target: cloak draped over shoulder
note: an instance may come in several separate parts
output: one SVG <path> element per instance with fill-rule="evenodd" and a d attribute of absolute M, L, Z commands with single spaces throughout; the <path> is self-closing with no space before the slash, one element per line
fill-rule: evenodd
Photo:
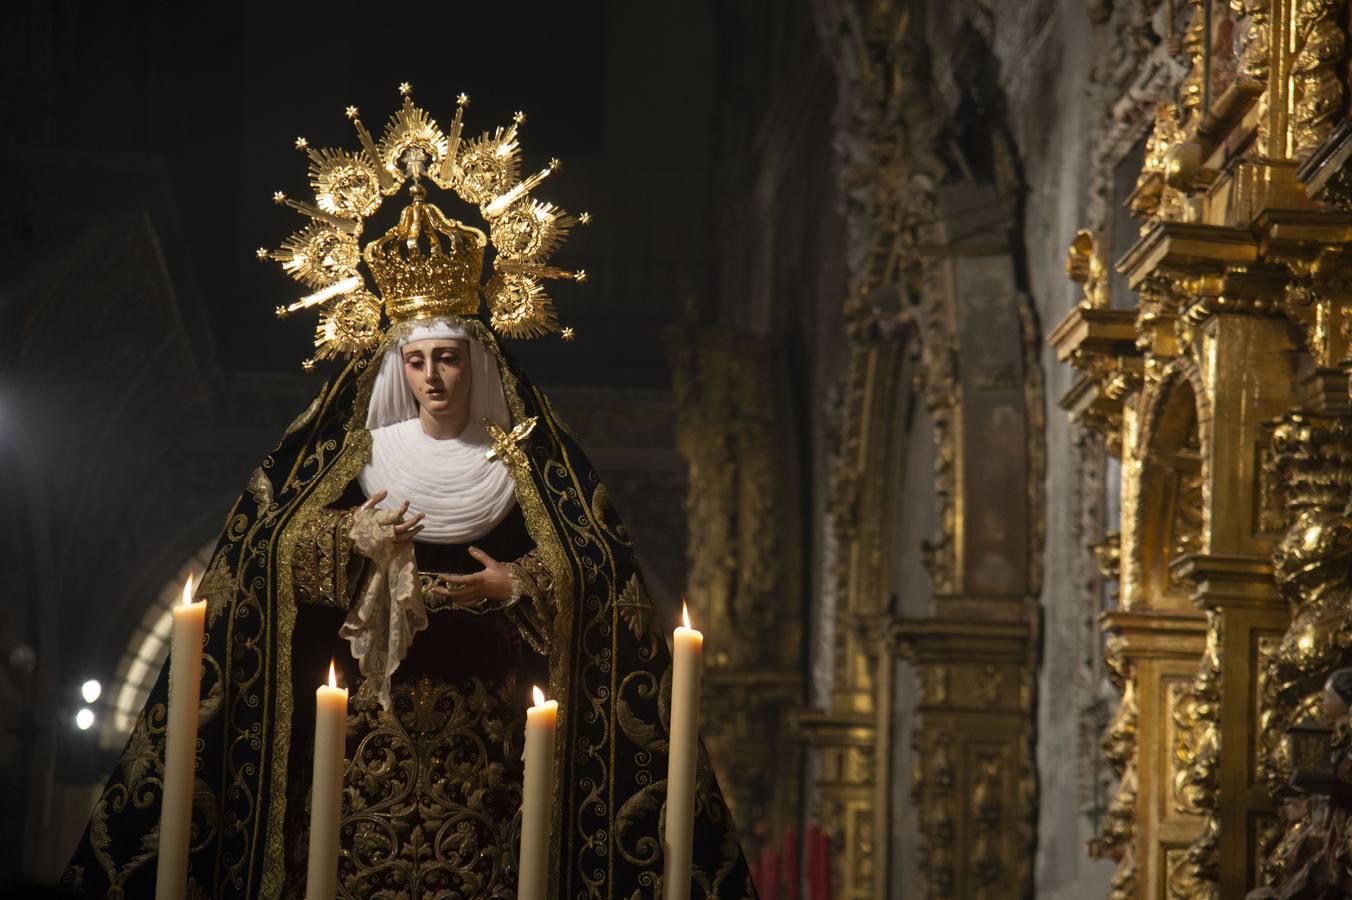
<path fill-rule="evenodd" d="M 661 818 L 665 796 L 671 663 L 664 632 L 639 576 L 632 545 L 598 475 L 544 398 L 478 319 L 462 322 L 496 359 L 513 422 L 537 421 L 516 452 L 501 453 L 515 479 L 517 505 L 552 586 L 553 607 L 545 622 L 549 695 L 559 700 L 552 895 L 561 898 L 629 898 L 657 896 L 662 875 Z M 261 464 L 231 511 L 197 595 L 208 602 L 199 721 L 188 897 L 238 900 L 283 896 L 288 785 L 303 774 L 287 770 L 308 763 L 308 750 L 291 751 L 297 709 L 314 702 L 292 667 L 309 642 L 335 639 L 297 629 L 299 593 L 292 567 L 300 537 L 345 491 L 371 456 L 371 434 L 365 427 L 372 382 L 385 346 L 399 337 L 395 328 L 380 348 L 354 360 L 329 382 Z M 169 669 L 165 664 L 64 876 L 64 883 L 92 897 L 153 897 Z M 729 812 L 705 756 L 701 751 L 696 806 L 693 898 L 755 898 Z M 335 568 L 328 576 L 339 583 L 346 573 Z"/>

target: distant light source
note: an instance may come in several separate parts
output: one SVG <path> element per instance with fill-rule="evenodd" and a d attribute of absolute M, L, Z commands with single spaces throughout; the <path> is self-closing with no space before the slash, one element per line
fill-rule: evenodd
<path fill-rule="evenodd" d="M 77 713 L 75 717 L 76 726 L 81 730 L 87 730 L 94 724 L 95 718 L 94 712 L 88 708 L 82 708 Z"/>
<path fill-rule="evenodd" d="M 86 703 L 94 703 L 101 695 L 102 687 L 100 682 L 96 679 L 90 679 L 83 683 L 81 687 L 81 695 Z"/>

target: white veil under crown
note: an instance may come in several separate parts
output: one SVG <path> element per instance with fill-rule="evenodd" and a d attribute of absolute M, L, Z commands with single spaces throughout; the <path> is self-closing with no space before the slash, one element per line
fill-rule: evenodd
<path fill-rule="evenodd" d="M 482 421 L 487 418 L 505 429 L 511 425 L 496 358 L 465 329 L 445 320 L 436 320 L 415 329 L 384 353 L 373 386 L 366 424 L 372 435 L 372 457 L 357 478 L 365 495 L 388 491 L 379 508 L 396 509 L 407 499 L 411 511 L 426 514 L 418 541 L 463 544 L 484 536 L 505 518 L 515 503 L 515 483 L 505 464 L 485 458 L 493 443 Z M 438 338 L 464 341 L 468 343 L 471 387 L 469 422 L 460 436 L 440 441 L 424 433 L 418 418 L 419 406 L 403 375 L 402 347 L 411 342 Z"/>

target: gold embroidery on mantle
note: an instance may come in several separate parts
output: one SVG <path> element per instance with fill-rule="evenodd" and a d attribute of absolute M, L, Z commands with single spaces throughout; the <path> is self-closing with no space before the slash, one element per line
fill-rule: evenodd
<path fill-rule="evenodd" d="M 476 677 L 459 686 L 434 681 L 424 676 L 415 683 L 394 686 L 392 713 L 370 705 L 349 714 L 349 734 L 355 741 L 344 777 L 345 813 L 341 825 L 342 842 L 351 849 L 339 859 L 340 897 L 453 896 L 507 899 L 515 896 L 514 845 L 520 828 L 521 776 L 510 774 L 508 766 L 520 767 L 525 711 L 510 679 L 493 691 Z"/>

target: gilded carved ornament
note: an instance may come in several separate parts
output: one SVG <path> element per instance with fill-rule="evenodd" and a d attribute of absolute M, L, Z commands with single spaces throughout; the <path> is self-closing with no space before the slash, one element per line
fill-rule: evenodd
<path fill-rule="evenodd" d="M 1178 813 L 1204 815 L 1214 807 L 1219 773 L 1219 740 L 1217 728 L 1220 714 L 1219 617 L 1215 612 L 1207 612 L 1207 642 L 1199 670 L 1192 683 L 1178 692 L 1174 716 L 1176 731 L 1174 748 L 1175 766 L 1173 805 Z"/>
<path fill-rule="evenodd" d="M 1170 151 L 1185 140 L 1185 133 L 1181 123 L 1179 109 L 1175 103 L 1159 102 L 1156 107 L 1153 127 L 1147 139 L 1144 162 L 1134 190 L 1128 201 L 1131 214 L 1141 221 L 1141 232 L 1145 232 L 1156 219 L 1181 219 L 1182 197 L 1178 190 L 1167 183 L 1166 176 L 1169 167 Z"/>
<path fill-rule="evenodd" d="M 1296 52 L 1291 65 L 1291 80 L 1294 96 L 1291 126 L 1291 156 L 1298 159 L 1307 157 L 1330 135 L 1337 120 L 1344 112 L 1345 102 L 1344 74 L 1339 70 L 1346 56 L 1347 37 L 1340 22 L 1346 7 L 1346 0 L 1299 0 L 1295 3 L 1294 24 Z"/>
<path fill-rule="evenodd" d="M 1177 812 L 1202 815 L 1202 830 L 1191 844 L 1171 861 L 1168 873 L 1170 896 L 1190 899 L 1219 897 L 1220 837 L 1220 735 L 1221 687 L 1220 653 L 1222 620 L 1217 612 L 1208 610 L 1206 647 L 1197 673 L 1189 689 L 1183 692 L 1174 716 L 1177 733 L 1175 744 L 1174 808 Z"/>
<path fill-rule="evenodd" d="M 1260 648 L 1257 684 L 1259 699 L 1258 778 L 1279 804 L 1292 797 L 1293 762 L 1288 732 L 1300 721 L 1318 718 L 1319 699 L 1325 679 L 1334 668 L 1348 664 L 1352 633 L 1348 610 L 1352 608 L 1352 523 L 1344 509 L 1352 488 L 1352 424 L 1343 418 L 1295 412 L 1284 416 L 1273 431 L 1271 463 L 1282 486 L 1289 525 L 1273 552 L 1273 569 L 1279 591 L 1291 609 L 1291 622 L 1280 638 L 1265 637 Z M 1302 815 L 1271 825 L 1263 843 L 1262 875 L 1269 885 L 1281 878 L 1289 844 L 1298 839 L 1306 823 Z"/>
<path fill-rule="evenodd" d="M 1106 308 L 1109 304 L 1106 271 L 1093 234 L 1089 230 L 1081 229 L 1076 235 L 1070 246 L 1065 266 L 1066 273 L 1070 279 L 1083 287 L 1084 294 L 1080 305 L 1089 308 Z"/>
<path fill-rule="evenodd" d="M 1284 262 L 1290 274 L 1283 298 L 1283 308 L 1288 317 L 1298 324 L 1307 350 L 1318 368 L 1333 369 L 1348 358 L 1352 329 L 1348 298 L 1352 296 L 1352 253 L 1343 247 L 1328 246 L 1311 259 L 1292 259 Z"/>

